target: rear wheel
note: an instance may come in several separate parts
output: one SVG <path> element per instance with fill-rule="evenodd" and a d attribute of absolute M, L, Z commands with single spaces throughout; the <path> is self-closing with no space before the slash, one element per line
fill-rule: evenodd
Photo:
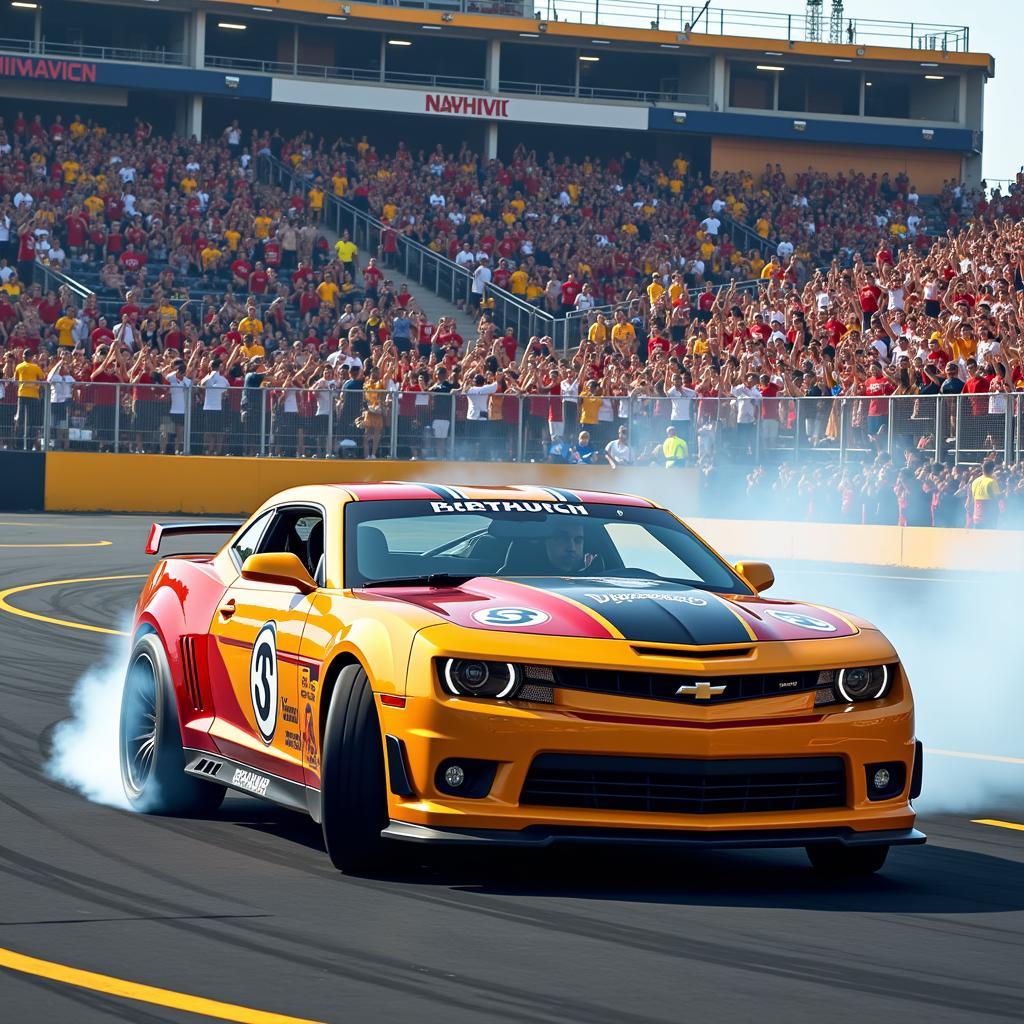
<path fill-rule="evenodd" d="M 858 847 L 849 847 L 838 844 L 806 846 L 807 855 L 814 869 L 825 875 L 838 878 L 864 877 L 874 873 L 883 867 L 890 848 L 886 845 Z"/>
<path fill-rule="evenodd" d="M 132 806 L 137 810 L 155 814 L 198 816 L 211 813 L 219 807 L 225 795 L 225 788 L 205 780 L 193 778 L 184 773 L 184 754 L 169 669 L 163 647 L 155 634 L 146 634 L 137 640 L 130 658 L 122 695 L 119 743 L 120 764 L 123 788 Z"/>
<path fill-rule="evenodd" d="M 327 851 L 335 867 L 346 873 L 373 873 L 387 870 L 393 863 L 393 844 L 380 836 L 389 823 L 382 737 L 373 694 L 365 671 L 357 664 L 341 669 L 331 700 L 322 745 L 321 801 L 323 834 Z"/>

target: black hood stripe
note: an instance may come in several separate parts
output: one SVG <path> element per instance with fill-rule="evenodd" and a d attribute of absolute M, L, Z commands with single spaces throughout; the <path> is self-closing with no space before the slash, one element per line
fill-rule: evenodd
<path fill-rule="evenodd" d="M 751 636 L 740 619 L 715 595 L 681 585 L 663 584 L 645 580 L 616 580 L 578 578 L 524 577 L 512 581 L 570 599 L 602 617 L 630 641 L 698 646 L 718 646 L 751 642 Z"/>

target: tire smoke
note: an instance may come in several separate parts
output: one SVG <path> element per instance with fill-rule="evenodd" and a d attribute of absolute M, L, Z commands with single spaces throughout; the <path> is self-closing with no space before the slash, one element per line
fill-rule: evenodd
<path fill-rule="evenodd" d="M 110 637 L 102 659 L 86 671 L 75 684 L 70 699 L 71 717 L 59 723 L 53 731 L 51 753 L 44 770 L 49 777 L 80 792 L 92 802 L 130 810 L 121 781 L 119 757 L 119 727 L 122 688 L 130 651 L 130 620 L 119 625 L 125 636 Z"/>
<path fill-rule="evenodd" d="M 983 576 L 951 578 L 895 567 L 872 574 L 856 564 L 858 539 L 854 530 L 848 546 L 835 552 L 835 566 L 776 565 L 777 582 L 770 595 L 798 597 L 864 616 L 892 641 L 908 674 L 915 699 L 917 736 L 925 745 L 923 792 L 915 806 L 924 813 L 964 812 L 983 818 L 995 809 L 1024 806 L 1024 764 L 1011 761 L 1024 758 L 1020 724 L 1024 719 L 1024 677 L 1015 643 L 1017 578 L 1008 573 L 986 572 Z M 757 557 L 753 530 L 751 549 L 735 555 Z"/>

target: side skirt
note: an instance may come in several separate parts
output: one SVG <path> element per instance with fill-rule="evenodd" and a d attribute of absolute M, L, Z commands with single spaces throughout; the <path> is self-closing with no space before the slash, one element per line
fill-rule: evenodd
<path fill-rule="evenodd" d="M 218 783 L 239 792 L 265 799 L 287 808 L 309 814 L 311 810 L 307 786 L 268 773 L 259 771 L 221 755 L 191 748 L 183 748 L 186 774 Z M 319 806 L 319 790 L 316 795 Z"/>

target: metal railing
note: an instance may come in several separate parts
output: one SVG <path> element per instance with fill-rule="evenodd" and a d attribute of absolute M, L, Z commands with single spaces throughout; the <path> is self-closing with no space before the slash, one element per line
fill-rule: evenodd
<path fill-rule="evenodd" d="M 69 58 L 137 63 L 183 65 L 187 64 L 187 54 L 158 47 L 153 49 L 115 46 L 97 46 L 82 44 L 53 42 L 43 39 L 39 41 L 32 39 L 0 38 L 0 51 L 35 56 Z"/>
<path fill-rule="evenodd" d="M 618 89 L 600 86 L 593 87 L 576 84 L 565 84 L 538 82 L 522 82 L 502 79 L 499 84 L 499 92 L 541 96 L 557 96 L 569 98 L 606 99 L 623 102 L 656 103 L 671 103 L 690 106 L 707 106 L 711 103 L 709 93 L 687 93 L 679 91 L 639 90 Z"/>
<path fill-rule="evenodd" d="M 395 251 L 387 252 L 384 243 L 386 227 L 372 214 L 333 194 L 324 196 L 324 223 L 340 235 L 346 230 L 358 248 L 375 256 L 388 268 L 399 270 L 406 280 L 413 280 L 451 304 L 469 304 L 472 297 L 472 275 L 441 253 L 399 234 L 391 233 Z M 620 304 L 555 316 L 542 307 L 490 283 L 484 293 L 494 304 L 489 314 L 501 331 L 511 326 L 517 338 L 532 336 L 551 337 L 555 350 L 565 353 L 579 343 L 581 326 L 588 329 L 598 311 L 611 312 L 626 305 L 630 316 L 636 315 L 629 304 Z M 296 174 L 282 162 L 265 153 L 259 156 L 257 170 L 261 180 L 286 190 L 308 192 L 311 183 Z M 756 290 L 761 282 L 754 280 L 737 283 L 742 290 Z M 700 289 L 689 289 L 692 298 Z M 543 295 L 536 302 L 543 303 Z"/>
<path fill-rule="evenodd" d="M 954 466 L 977 465 L 990 458 L 1003 465 L 1020 464 L 1024 451 L 1024 395 L 1016 392 L 927 396 L 909 395 L 877 400 L 861 396 L 807 398 L 679 395 L 607 395 L 598 400 L 531 394 L 341 389 L 336 380 L 321 380 L 313 388 L 235 387 L 209 392 L 199 382 L 170 380 L 152 385 L 57 380 L 30 385 L 0 380 L 0 448 L 276 457 L 363 458 L 512 462 L 607 462 L 606 453 L 629 465 L 666 465 L 663 445 L 669 428 L 687 444 L 687 464 L 854 466 L 873 462 L 879 454 L 891 454 L 895 466 L 902 468 L 910 451 L 920 460 Z M 628 451 L 608 447 L 618 436 L 623 427 Z"/>
<path fill-rule="evenodd" d="M 816 21 L 803 14 L 714 8 L 707 9 L 700 3 L 688 5 L 631 0 L 375 0 L 384 5 L 519 17 L 531 17 L 541 22 L 566 22 L 590 25 L 619 26 L 684 33 L 778 39 L 789 41 L 819 40 L 828 35 L 827 15 Z M 963 52 L 969 50 L 969 26 L 844 17 L 841 43 L 898 47 L 914 49 Z"/>
<path fill-rule="evenodd" d="M 340 236 L 346 230 L 357 247 L 379 258 L 386 268 L 400 269 L 407 280 L 414 280 L 451 304 L 469 302 L 472 295 L 472 275 L 441 254 L 401 235 L 394 236 L 394 252 L 387 252 L 384 243 L 386 228 L 375 216 L 332 194 L 327 194 L 324 205 L 324 222 Z M 517 336 L 552 336 L 557 346 L 564 347 L 564 328 L 547 312 L 500 288 L 489 286 L 486 294 L 494 301 L 493 318 L 502 328 L 513 326 Z M 266 154 L 261 154 L 257 168 L 262 180 L 290 191 L 308 191 L 311 183 L 295 174 L 281 162 Z"/>
<path fill-rule="evenodd" d="M 204 59 L 205 67 L 245 71 L 253 73 L 291 76 L 332 81 L 366 81 L 405 85 L 413 85 L 439 89 L 462 89 L 483 91 L 486 87 L 486 79 L 481 77 L 440 75 L 397 71 L 385 68 L 375 69 L 338 67 L 308 64 L 301 62 L 285 62 L 213 55 L 207 55 Z"/>

